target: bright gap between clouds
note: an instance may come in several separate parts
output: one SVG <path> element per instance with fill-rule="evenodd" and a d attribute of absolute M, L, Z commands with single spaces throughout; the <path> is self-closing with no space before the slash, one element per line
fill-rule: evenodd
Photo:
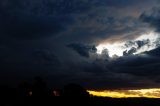
<path fill-rule="evenodd" d="M 109 57 L 119 56 L 118 57 L 125 55 L 124 54 L 124 52 L 128 53 L 131 52 L 132 48 L 133 49 L 137 50 L 130 54 L 138 54 L 143 53 L 143 52 L 152 50 L 157 48 L 158 46 L 159 48 L 160 42 L 160 38 L 158 34 L 159 33 L 151 32 L 149 33 L 143 34 L 137 38 L 133 40 L 126 41 L 119 43 L 121 42 L 114 43 L 110 44 L 112 43 L 104 43 L 100 44 L 96 47 L 97 49 L 97 54 L 101 55 L 105 49 L 106 50 L 107 50 Z M 139 43 L 139 44 L 137 43 L 138 41 Z M 140 43 L 141 45 L 141 46 L 139 45 Z"/>

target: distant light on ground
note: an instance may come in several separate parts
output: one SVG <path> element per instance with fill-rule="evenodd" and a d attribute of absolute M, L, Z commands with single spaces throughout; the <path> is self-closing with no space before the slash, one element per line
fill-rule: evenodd
<path fill-rule="evenodd" d="M 29 91 L 29 96 L 32 96 L 33 92 L 31 91 Z"/>
<path fill-rule="evenodd" d="M 132 98 L 136 97 L 140 97 L 151 98 L 160 98 L 160 88 L 153 88 L 151 89 L 146 89 L 132 90 L 110 90 L 100 91 L 96 91 L 88 90 L 89 93 L 94 96 L 106 97 L 119 98 L 127 98 L 134 97 Z"/>

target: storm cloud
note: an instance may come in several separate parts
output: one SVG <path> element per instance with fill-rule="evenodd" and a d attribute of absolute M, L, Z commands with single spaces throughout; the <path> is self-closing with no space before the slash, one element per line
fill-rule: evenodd
<path fill-rule="evenodd" d="M 72 48 L 74 50 L 82 56 L 87 57 L 91 56 L 90 55 L 90 53 L 96 53 L 97 50 L 95 46 L 92 46 L 80 44 L 69 44 L 68 47 Z"/>
<path fill-rule="evenodd" d="M 30 0 L 26 1 L 18 0 L 1 0 L 0 3 L 0 67 L 0 78 L 2 83 L 17 83 L 22 80 L 28 80 L 37 75 L 44 77 L 50 84 L 48 85 L 60 87 L 68 83 L 74 82 L 82 85 L 88 89 L 126 89 L 158 87 L 160 86 L 159 81 L 160 68 L 158 67 L 160 63 L 159 58 L 159 47 L 160 43 L 158 39 L 153 42 L 149 39 L 145 39 L 137 40 L 137 38 L 151 31 L 155 32 L 159 36 L 159 20 L 160 13 L 157 4 L 158 0 L 79 0 Z M 101 55 L 97 53 L 97 46 L 101 44 L 108 44 L 121 43 L 124 42 L 124 48 L 130 48 L 123 51 L 123 56 L 117 56 L 109 57 L 109 49 L 103 49 Z M 147 47 L 153 46 L 154 43 L 155 48 L 152 50 L 146 51 L 136 54 L 134 53 Z M 6 79 L 11 77 L 11 80 Z"/>
<path fill-rule="evenodd" d="M 66 26 L 63 26 L 69 23 L 70 25 L 72 20 L 64 16 L 63 17 L 54 15 L 55 14 L 50 14 L 47 12 L 51 11 L 51 13 L 55 11 L 50 8 L 52 7 L 47 7 L 47 5 L 49 5 L 51 1 L 45 2 L 44 1 L 44 0 L 32 2 L 33 1 L 24 1 L 18 0 L 14 1 L 14 2 L 10 0 L 6 1 L 7 0 L 2 0 L 0 3 L 1 8 L 0 9 L 0 20 L 1 23 L 0 28 L 0 33 L 6 36 L 9 36 L 24 39 L 28 39 L 39 38 L 43 37 L 52 36 L 64 30 L 65 30 Z"/>
<path fill-rule="evenodd" d="M 160 8 L 159 7 L 155 7 L 157 8 L 154 8 L 148 12 L 144 12 L 140 17 L 140 19 L 144 22 L 148 23 L 151 27 L 155 28 L 158 33 L 160 30 L 160 25 L 159 27 L 160 23 Z"/>

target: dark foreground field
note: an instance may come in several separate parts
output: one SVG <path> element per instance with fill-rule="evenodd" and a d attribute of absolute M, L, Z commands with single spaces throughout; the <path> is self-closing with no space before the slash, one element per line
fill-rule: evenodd
<path fill-rule="evenodd" d="M 74 98 L 64 97 L 49 97 L 45 98 L 14 98 L 6 100 L 1 99 L 1 101 L 0 106 L 72 106 L 70 105 L 75 106 L 160 106 L 160 99 L 155 99 L 141 98 L 137 98 L 119 99 L 107 98 L 95 97 L 91 97 L 86 99 L 82 98 L 77 98 L 79 97 Z"/>
<path fill-rule="evenodd" d="M 96 97 L 89 94 L 84 88 L 79 85 L 75 84 L 68 84 L 62 88 L 60 89 L 48 88 L 45 82 L 39 78 L 36 78 L 35 82 L 32 84 L 30 84 L 26 82 L 24 82 L 20 84 L 15 88 L 12 88 L 6 85 L 0 86 L 0 106 L 72 106 L 70 105 L 75 106 L 160 106 L 160 99 L 144 98 L 124 98 L 118 99 L 112 98 Z"/>

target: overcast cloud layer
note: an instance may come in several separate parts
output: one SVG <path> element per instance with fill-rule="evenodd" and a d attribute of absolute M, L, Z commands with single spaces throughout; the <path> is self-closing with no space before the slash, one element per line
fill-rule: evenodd
<path fill-rule="evenodd" d="M 47 79 L 49 85 L 59 87 L 71 82 L 78 83 L 89 89 L 118 89 L 122 88 L 126 89 L 143 88 L 160 87 L 160 54 L 159 41 L 155 42 L 157 48 L 137 55 L 133 55 L 134 51 L 134 48 L 126 52 L 124 50 L 124 56 L 120 57 L 110 58 L 107 50 L 104 50 L 102 54 L 98 56 L 96 46 L 105 42 L 109 43 L 118 42 L 131 41 L 143 34 L 151 31 L 157 33 L 159 37 L 160 29 L 160 9 L 158 0 L 28 0 L 24 1 L 20 0 L 1 0 L 0 5 L 0 78 L 1 82 L 12 84 L 18 83 L 23 80 L 29 80 L 36 76 L 42 76 L 46 81 Z M 145 45 L 150 44 L 146 41 L 138 41 L 134 42 L 138 45 L 138 49 Z"/>

